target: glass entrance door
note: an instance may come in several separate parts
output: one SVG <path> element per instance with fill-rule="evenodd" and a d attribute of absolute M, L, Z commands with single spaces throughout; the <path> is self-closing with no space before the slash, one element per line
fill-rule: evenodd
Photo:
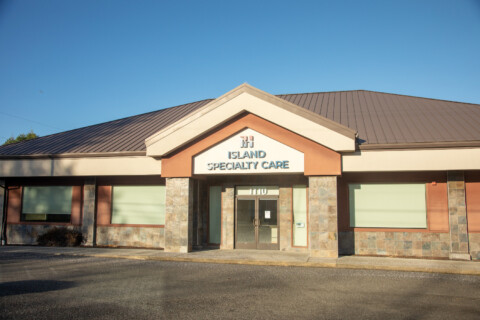
<path fill-rule="evenodd" d="M 268 249 L 275 250 L 279 248 L 278 221 L 277 216 L 278 198 L 274 197 L 264 197 L 258 196 L 256 197 L 237 197 L 236 204 L 236 248 L 253 249 Z"/>
<path fill-rule="evenodd" d="M 237 199 L 236 230 L 236 248 L 256 249 L 256 208 L 256 199 Z"/>

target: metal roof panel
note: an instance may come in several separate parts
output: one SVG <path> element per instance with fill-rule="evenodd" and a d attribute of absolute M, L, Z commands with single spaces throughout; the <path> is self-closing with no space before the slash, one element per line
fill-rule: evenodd
<path fill-rule="evenodd" d="M 364 146 L 406 145 L 411 144 L 467 142 L 480 142 L 480 105 L 361 90 L 324 92 L 278 95 L 278 97 L 343 125 L 358 132 L 358 143 Z M 99 124 L 76 129 L 5 146 L 0 146 L 0 156 L 43 155 L 130 152 L 142 152 L 146 150 L 145 139 L 213 100 L 208 99 Z"/>

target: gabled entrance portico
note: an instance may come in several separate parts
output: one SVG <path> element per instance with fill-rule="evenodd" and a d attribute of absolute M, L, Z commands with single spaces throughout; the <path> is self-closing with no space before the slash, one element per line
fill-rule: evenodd
<path fill-rule="evenodd" d="M 243 85 L 162 131 L 147 140 L 147 154 L 153 157 L 160 157 L 162 164 L 162 176 L 166 178 L 167 198 L 176 200 L 167 201 L 165 225 L 165 251 L 189 252 L 194 246 L 216 245 L 224 249 L 244 248 L 257 249 L 270 249 L 306 252 L 318 256 L 338 256 L 336 185 L 336 176 L 341 175 L 341 157 L 338 151 L 354 150 L 355 132 L 338 124 L 247 85 Z M 293 237 L 305 237 L 305 241 L 294 241 Z M 220 239 L 219 243 L 212 243 L 209 239 Z M 304 193 L 295 192 L 296 188 Z M 207 122 L 214 119 L 218 122 Z"/>

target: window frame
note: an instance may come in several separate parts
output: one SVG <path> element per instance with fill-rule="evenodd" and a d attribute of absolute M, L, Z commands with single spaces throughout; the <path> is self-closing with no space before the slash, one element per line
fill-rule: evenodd
<path fill-rule="evenodd" d="M 348 182 L 345 184 L 346 188 L 346 198 L 348 218 L 348 230 L 369 231 L 381 231 L 404 232 L 430 232 L 429 214 L 428 199 L 428 190 L 426 182 L 392 182 L 388 181 L 376 182 L 362 182 L 357 181 L 353 182 Z M 356 226 L 352 225 L 351 205 L 350 198 L 350 185 L 408 185 L 423 185 L 425 189 L 424 199 L 425 203 L 425 226 L 420 227 L 406 226 L 395 227 L 393 226 Z"/>
<path fill-rule="evenodd" d="M 166 212 L 166 185 L 142 184 L 131 184 L 133 185 L 127 184 L 111 184 L 110 209 L 110 217 L 109 226 L 122 227 L 132 227 L 155 228 L 159 228 L 159 227 L 163 228 L 165 224 Z M 114 193 L 115 187 L 163 187 L 165 193 L 164 202 L 163 209 L 164 207 L 163 218 L 163 223 L 157 224 L 133 223 L 121 223 L 113 222 L 114 216 Z"/>
<path fill-rule="evenodd" d="M 21 186 L 21 195 L 20 216 L 19 222 L 25 224 L 54 224 L 65 225 L 72 224 L 72 215 L 74 208 L 74 185 L 65 185 L 25 185 Z M 41 220 L 37 219 L 33 220 L 26 219 L 26 215 L 36 215 L 35 213 L 23 213 L 24 209 L 25 193 L 26 188 L 38 188 L 40 187 L 52 188 L 59 187 L 66 187 L 70 188 L 71 192 L 70 199 L 70 212 L 67 214 L 51 214 L 45 213 L 45 219 Z M 53 218 L 64 217 L 65 219 L 68 215 L 68 219 L 59 220 L 51 219 Z M 37 214 L 38 215 L 42 214 Z"/>
<path fill-rule="evenodd" d="M 295 184 L 291 186 L 291 247 L 294 248 L 308 248 L 309 246 L 309 188 L 308 184 Z M 294 233 L 295 225 L 295 212 L 294 193 L 294 189 L 297 187 L 304 187 L 305 189 L 305 204 L 306 216 L 305 220 L 306 220 L 305 224 L 306 238 L 306 244 L 305 246 L 295 245 L 295 237 Z"/>

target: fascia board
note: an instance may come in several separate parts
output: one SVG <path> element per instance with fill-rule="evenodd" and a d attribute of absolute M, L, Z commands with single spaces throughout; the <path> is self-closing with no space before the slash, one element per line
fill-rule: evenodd
<path fill-rule="evenodd" d="M 457 170 L 480 170 L 480 148 L 450 148 L 448 149 L 400 150 L 390 150 L 360 151 L 350 154 L 346 154 L 342 155 L 342 172 L 382 172 L 417 171 L 434 171 Z"/>
<path fill-rule="evenodd" d="M 69 158 L 49 158 L 4 160 L 0 160 L 0 177 L 50 177 L 91 176 L 119 176 L 142 175 L 161 175 L 161 161 L 150 157 L 142 156 L 123 156 L 121 157 L 89 157 L 81 158 L 77 157 Z"/>

